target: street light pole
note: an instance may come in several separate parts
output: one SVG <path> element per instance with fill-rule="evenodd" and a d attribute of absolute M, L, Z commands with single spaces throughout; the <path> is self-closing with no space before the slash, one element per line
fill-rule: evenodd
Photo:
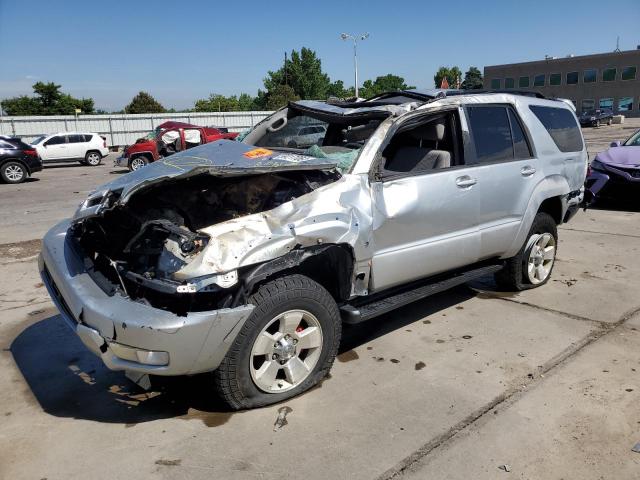
<path fill-rule="evenodd" d="M 340 37 L 343 41 L 349 40 L 353 40 L 354 64 L 354 69 L 355 91 L 355 96 L 357 99 L 359 95 L 358 80 L 358 75 L 357 52 L 357 44 L 358 40 L 364 40 L 369 37 L 369 33 L 358 35 L 354 35 L 342 33 Z"/>

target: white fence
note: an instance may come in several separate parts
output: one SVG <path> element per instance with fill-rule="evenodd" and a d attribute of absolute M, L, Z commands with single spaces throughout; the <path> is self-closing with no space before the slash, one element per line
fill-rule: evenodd
<path fill-rule="evenodd" d="M 272 113 L 267 111 L 253 111 L 251 112 L 206 112 L 151 114 L 117 114 L 95 115 L 79 115 L 77 119 L 73 116 L 8 116 L 0 117 L 0 135 L 7 135 L 19 137 L 28 142 L 41 135 L 69 131 L 91 132 L 100 134 L 106 137 L 108 146 L 129 145 L 156 128 L 160 124 L 168 120 L 179 121 L 204 126 L 225 127 L 234 132 L 239 132 L 251 128 L 264 118 Z"/>

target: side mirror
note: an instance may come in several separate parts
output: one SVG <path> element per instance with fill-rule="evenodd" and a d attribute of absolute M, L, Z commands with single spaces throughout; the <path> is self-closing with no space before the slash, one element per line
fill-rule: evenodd
<path fill-rule="evenodd" d="M 613 141 L 615 142 L 611 142 L 610 147 L 619 147 L 621 146 L 621 142 L 619 141 Z"/>

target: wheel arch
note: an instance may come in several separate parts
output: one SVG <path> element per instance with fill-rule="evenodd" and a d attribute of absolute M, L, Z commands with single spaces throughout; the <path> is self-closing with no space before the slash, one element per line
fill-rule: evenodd
<path fill-rule="evenodd" d="M 4 165 L 9 162 L 15 162 L 21 164 L 25 169 L 28 175 L 30 176 L 32 172 L 27 163 L 23 161 L 23 160 L 19 158 L 11 157 L 12 158 L 7 158 L 0 160 L 0 169 Z"/>
<path fill-rule="evenodd" d="M 352 247 L 347 244 L 326 244 L 292 250 L 292 251 L 282 256 L 255 266 L 249 267 L 240 272 L 243 282 L 234 301 L 234 304 L 241 304 L 264 283 L 286 275 L 298 274 L 306 276 L 324 287 L 331 295 L 337 303 L 347 300 L 351 293 L 354 268 L 354 255 Z"/>

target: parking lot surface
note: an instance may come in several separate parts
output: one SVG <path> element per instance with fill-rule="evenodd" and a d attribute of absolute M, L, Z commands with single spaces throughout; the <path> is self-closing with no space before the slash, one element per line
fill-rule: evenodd
<path fill-rule="evenodd" d="M 216 478 L 493 479 L 499 478 L 562 479 L 638 478 L 640 455 L 630 449 L 640 441 L 640 296 L 640 213 L 623 205 L 589 210 L 561 228 L 557 262 L 552 279 L 545 287 L 516 294 L 497 292 L 490 277 L 443 293 L 363 324 L 346 329 L 340 352 L 329 378 L 312 391 L 280 405 L 237 413 L 227 412 L 213 394 L 209 375 L 168 380 L 150 392 L 141 391 L 120 372 L 109 372 L 66 327 L 49 300 L 37 274 L 38 239 L 57 221 L 70 215 L 80 201 L 98 184 L 120 175 L 109 158 L 98 168 L 68 166 L 42 171 L 37 180 L 17 186 L 0 185 L 0 435 L 0 478 L 30 479 L 109 478 Z M 624 125 L 585 130 L 591 158 L 612 141 L 628 137 L 636 123 L 629 121 Z"/>

